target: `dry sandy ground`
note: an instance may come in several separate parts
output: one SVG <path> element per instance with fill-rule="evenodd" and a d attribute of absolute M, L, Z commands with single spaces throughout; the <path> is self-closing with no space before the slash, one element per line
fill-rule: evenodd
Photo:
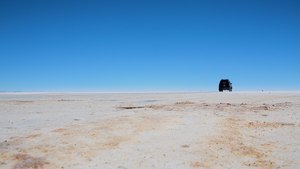
<path fill-rule="evenodd" d="M 264 169 L 291 168 L 296 169 L 300 168 L 300 92 L 230 92 L 222 93 L 180 93 L 158 94 L 101 94 L 97 93 L 81 94 L 44 93 L 36 94 L 0 94 L 0 168 L 7 169 L 25 169 L 29 168 L 38 169 L 83 169 L 87 168 L 100 169 L 183 169 L 196 168 L 215 169 L 231 168 L 235 169 L 252 168 Z"/>

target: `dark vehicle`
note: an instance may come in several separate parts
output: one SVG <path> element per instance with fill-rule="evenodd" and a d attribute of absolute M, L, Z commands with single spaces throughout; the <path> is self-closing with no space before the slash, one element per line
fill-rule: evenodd
<path fill-rule="evenodd" d="M 231 93 L 232 89 L 232 83 L 227 79 L 221 79 L 219 85 L 219 92 L 223 92 L 223 90 L 229 90 Z"/>

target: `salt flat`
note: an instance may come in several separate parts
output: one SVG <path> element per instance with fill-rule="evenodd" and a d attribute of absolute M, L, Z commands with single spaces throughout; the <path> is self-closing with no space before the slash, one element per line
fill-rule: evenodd
<path fill-rule="evenodd" d="M 141 93 L 131 94 L 77 93 L 0 93 L 0 168 L 9 169 L 43 168 L 48 169 L 83 169 L 87 168 L 98 169 L 187 169 L 192 168 L 219 169 L 228 168 L 239 169 L 248 168 L 271 169 L 280 168 L 293 169 L 300 168 L 300 92 L 226 92 L 222 93 Z"/>

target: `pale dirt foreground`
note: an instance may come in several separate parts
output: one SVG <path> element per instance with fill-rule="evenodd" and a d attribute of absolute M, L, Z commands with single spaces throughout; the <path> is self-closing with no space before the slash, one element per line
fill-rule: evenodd
<path fill-rule="evenodd" d="M 37 169 L 41 168 L 50 169 L 160 169 L 186 169 L 193 168 L 218 169 L 229 168 L 236 169 L 251 168 L 264 169 L 291 168 L 296 169 L 300 168 L 300 92 L 244 92 L 231 93 L 225 92 L 223 93 L 132 94 L 61 94 L 55 93 L 41 94 L 0 94 L 0 168 L 7 169 L 25 169 L 30 168 Z"/>

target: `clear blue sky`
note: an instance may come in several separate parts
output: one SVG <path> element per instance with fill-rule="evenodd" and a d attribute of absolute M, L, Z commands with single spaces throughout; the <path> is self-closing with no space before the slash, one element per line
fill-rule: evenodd
<path fill-rule="evenodd" d="M 300 90 L 300 0 L 194 0 L 171 1 L 157 0 L 117 1 L 113 0 L 97 1 L 81 0 L 0 0 L 0 91 L 208 91 L 217 90 L 219 79 L 228 78 L 232 81 L 234 90 Z"/>

